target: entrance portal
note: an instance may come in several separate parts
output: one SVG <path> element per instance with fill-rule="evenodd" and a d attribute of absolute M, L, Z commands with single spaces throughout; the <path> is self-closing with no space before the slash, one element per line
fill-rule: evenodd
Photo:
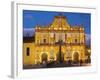
<path fill-rule="evenodd" d="M 48 54 L 44 53 L 42 55 L 42 63 L 45 62 L 46 64 L 47 60 L 47 55 Z"/>
<path fill-rule="evenodd" d="M 73 59 L 74 63 L 78 63 L 79 61 L 79 56 L 78 52 L 75 52 L 73 56 Z"/>

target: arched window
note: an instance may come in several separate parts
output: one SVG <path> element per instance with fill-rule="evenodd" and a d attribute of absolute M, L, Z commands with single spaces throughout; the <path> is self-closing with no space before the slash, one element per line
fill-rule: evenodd
<path fill-rule="evenodd" d="M 46 43 L 46 39 L 44 39 L 43 42 Z"/>
<path fill-rule="evenodd" d="M 75 43 L 77 43 L 77 39 L 75 39 Z"/>
<path fill-rule="evenodd" d="M 29 56 L 30 56 L 30 48 L 28 46 L 26 50 L 26 55 Z"/>
<path fill-rule="evenodd" d="M 37 40 L 37 43 L 39 43 L 39 40 Z"/>

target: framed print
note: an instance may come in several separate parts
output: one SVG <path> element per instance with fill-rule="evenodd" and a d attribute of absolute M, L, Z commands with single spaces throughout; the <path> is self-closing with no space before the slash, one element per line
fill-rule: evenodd
<path fill-rule="evenodd" d="M 13 43 L 12 48 L 12 76 L 15 77 L 35 77 L 53 75 L 58 75 L 71 74 L 80 73 L 95 72 L 96 70 L 96 60 L 95 43 L 94 35 L 96 30 L 96 10 L 95 8 L 85 7 L 65 6 L 53 5 L 43 5 L 35 4 L 17 3 L 16 2 L 12 4 L 12 39 Z M 46 71 L 47 72 L 49 73 L 47 75 Z"/>

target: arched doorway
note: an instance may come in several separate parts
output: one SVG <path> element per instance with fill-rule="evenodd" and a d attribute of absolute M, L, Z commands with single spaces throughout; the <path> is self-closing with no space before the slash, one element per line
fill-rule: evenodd
<path fill-rule="evenodd" d="M 48 54 L 44 53 L 42 55 L 42 63 L 45 62 L 46 64 L 47 60 L 47 55 Z"/>
<path fill-rule="evenodd" d="M 79 61 L 79 53 L 77 52 L 76 51 L 73 55 L 73 59 L 74 63 L 78 63 Z"/>

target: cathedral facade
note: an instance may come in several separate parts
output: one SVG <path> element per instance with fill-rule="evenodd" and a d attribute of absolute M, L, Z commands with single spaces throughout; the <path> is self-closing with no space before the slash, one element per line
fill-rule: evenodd
<path fill-rule="evenodd" d="M 55 16 L 53 21 L 50 25 L 44 26 L 36 26 L 35 29 L 35 36 L 30 38 L 32 39 L 27 42 L 23 42 L 23 64 L 26 65 L 38 64 L 47 63 L 54 61 L 59 63 L 60 62 L 68 62 L 69 60 L 73 62 L 74 63 L 76 63 L 80 61 L 84 62 L 86 58 L 86 40 L 84 27 L 79 25 L 72 26 L 69 24 L 67 19 L 66 16 L 61 15 Z"/>

